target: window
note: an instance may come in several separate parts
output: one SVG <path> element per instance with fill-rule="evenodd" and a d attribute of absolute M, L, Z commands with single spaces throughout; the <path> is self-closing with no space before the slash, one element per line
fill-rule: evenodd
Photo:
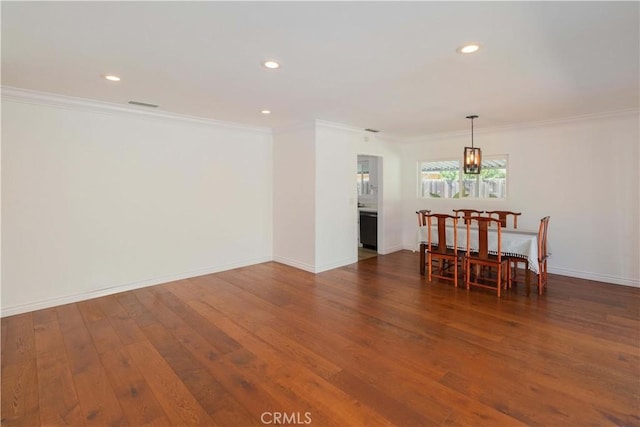
<path fill-rule="evenodd" d="M 426 198 L 462 198 L 469 199 L 473 198 L 486 199 L 490 198 L 501 199 L 507 199 L 507 155 L 492 157 L 485 157 L 482 161 L 481 173 L 477 175 L 463 174 L 461 160 L 451 160 L 424 162 L 419 163 L 419 196 Z"/>
<path fill-rule="evenodd" d="M 358 162 L 357 180 L 358 196 L 368 195 L 371 194 L 371 189 L 369 175 L 369 160 L 359 161 Z"/>
<path fill-rule="evenodd" d="M 437 162 L 422 162 L 420 165 L 420 193 L 421 197 L 434 198 L 459 198 L 460 184 L 460 170 L 461 166 L 460 161 L 439 161 Z"/>

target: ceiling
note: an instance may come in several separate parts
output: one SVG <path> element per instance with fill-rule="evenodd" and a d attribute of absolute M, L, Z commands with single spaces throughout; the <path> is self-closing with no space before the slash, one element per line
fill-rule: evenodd
<path fill-rule="evenodd" d="M 503 126 L 639 108 L 640 2 L 5 2 L 1 3 L 2 25 L 2 85 L 123 104 L 131 100 L 161 105 L 158 110 L 277 129 L 317 119 L 358 127 L 379 129 L 385 135 L 402 138 L 469 129 L 467 114 L 479 114 L 475 129 Z M 480 42 L 482 50 L 467 56 L 455 52 L 458 47 L 469 41 Z M 260 66 L 264 59 L 276 59 L 283 65 L 276 71 Z M 101 78 L 105 74 L 117 74 L 122 80 L 116 84 Z M 260 113 L 264 108 L 273 111 L 269 116 Z"/>

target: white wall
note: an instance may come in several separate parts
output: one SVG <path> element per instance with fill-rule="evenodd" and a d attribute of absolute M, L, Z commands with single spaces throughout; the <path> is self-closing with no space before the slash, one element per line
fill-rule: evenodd
<path fill-rule="evenodd" d="M 135 114 L 74 106 L 68 108 L 10 100 L 3 97 L 2 111 L 2 314 L 7 315 L 128 289 L 265 261 L 272 259 L 272 138 L 270 131 L 227 127 L 223 125 L 154 118 Z"/>
<path fill-rule="evenodd" d="M 364 142 L 362 131 L 338 125 L 315 123 L 272 135 L 265 129 L 247 128 L 162 114 L 140 114 L 126 108 L 63 97 L 6 95 L 3 90 L 2 133 L 2 312 L 3 316 L 274 259 L 315 273 L 357 261 L 357 198 L 355 180 L 358 153 L 382 157 L 380 186 L 387 189 L 380 193 L 379 252 L 386 253 L 401 249 L 400 150 L 380 139 Z"/>
<path fill-rule="evenodd" d="M 357 157 L 353 144 L 354 132 L 340 128 L 317 124 L 316 129 L 316 236 L 316 271 L 323 271 L 340 266 L 357 262 L 357 189 L 356 185 Z"/>
<path fill-rule="evenodd" d="M 274 260 L 313 272 L 319 272 L 357 262 L 357 190 L 355 182 L 357 167 L 357 154 L 367 154 L 382 157 L 382 173 L 380 186 L 384 188 L 379 206 L 379 252 L 388 253 L 402 249 L 401 193 L 400 154 L 399 148 L 379 139 L 364 143 L 364 131 L 333 123 L 316 121 L 314 126 L 304 127 L 278 132 L 274 135 Z"/>
<path fill-rule="evenodd" d="M 425 208 L 449 213 L 461 200 L 417 199 L 417 161 L 460 157 L 470 135 L 462 134 L 428 138 L 404 145 L 352 128 L 320 121 L 272 136 L 268 130 L 238 127 L 215 122 L 156 117 L 94 106 L 6 98 L 2 93 L 2 316 L 273 259 L 309 271 L 318 272 L 357 261 L 357 226 L 356 185 L 357 155 L 380 156 L 379 250 L 382 254 L 416 246 L 415 210 Z M 549 270 L 561 274 L 639 287 L 640 232 L 639 117 L 637 113 L 491 131 L 476 130 L 476 140 L 485 155 L 509 154 L 509 200 L 465 201 L 464 206 L 482 209 L 509 209 L 522 211 L 520 228 L 535 228 L 543 215 L 551 215 L 550 240 L 553 253 Z"/>
<path fill-rule="evenodd" d="M 316 214 L 315 210 L 316 204 L 315 128 L 312 123 L 308 126 L 279 132 L 274 135 L 273 154 L 274 166 L 273 209 L 274 229 L 273 252 L 274 260 L 289 265 L 311 272 L 315 271 L 315 244 L 316 234 L 315 230 Z"/>
<path fill-rule="evenodd" d="M 378 206 L 378 253 L 387 254 L 403 249 L 403 214 L 404 206 L 402 196 L 402 165 L 401 146 L 397 142 L 387 140 L 383 134 L 372 134 L 368 132 L 364 132 L 354 137 L 355 150 L 358 155 L 368 155 L 382 158 L 382 168 L 378 172 L 379 181 Z"/>
<path fill-rule="evenodd" d="M 357 257 L 357 189 L 355 182 L 358 155 L 381 157 L 378 173 L 378 253 L 385 254 L 402 249 L 402 229 L 401 154 L 399 144 L 385 140 L 384 135 L 375 135 L 361 130 L 327 122 L 317 121 L 318 146 L 326 151 L 321 158 L 323 167 L 318 166 L 317 180 L 324 180 L 318 185 L 333 194 L 334 199 L 325 198 L 320 190 L 319 207 L 323 209 L 323 215 L 318 222 L 320 227 L 324 227 L 325 247 L 317 249 L 326 255 L 320 266 L 338 265 L 340 261 L 339 254 L 344 255 L 353 250 L 354 258 Z M 340 233 L 344 236 L 335 240 L 335 233 Z"/>
<path fill-rule="evenodd" d="M 481 126 L 476 126 L 475 143 L 482 148 L 484 156 L 495 154 L 509 154 L 508 201 L 491 200 L 473 201 L 434 199 L 418 199 L 417 194 L 417 161 L 461 158 L 463 147 L 469 143 L 470 135 L 458 135 L 435 137 L 404 145 L 403 152 L 404 246 L 409 249 L 416 249 L 416 221 L 414 212 L 419 209 L 429 209 L 439 212 L 450 212 L 454 208 L 464 207 L 485 210 L 507 209 L 523 212 L 517 224 L 524 229 L 536 229 L 540 218 L 550 214 L 549 241 L 553 252 L 549 264 L 549 271 L 565 275 L 640 287 L 640 241 L 639 136 L 640 118 L 636 112 L 611 116 L 591 117 L 578 120 L 483 132 Z"/>

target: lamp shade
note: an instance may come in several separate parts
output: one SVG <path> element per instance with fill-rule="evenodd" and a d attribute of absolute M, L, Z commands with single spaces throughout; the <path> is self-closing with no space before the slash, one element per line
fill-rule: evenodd
<path fill-rule="evenodd" d="M 475 148 L 473 143 L 474 141 L 473 139 L 474 135 L 473 120 L 479 117 L 476 115 L 472 115 L 465 117 L 471 120 L 471 147 L 464 147 L 464 155 L 463 159 L 464 171 L 465 174 L 479 174 L 481 170 L 481 165 L 482 157 L 480 148 Z"/>
<path fill-rule="evenodd" d="M 481 170 L 481 164 L 482 158 L 481 149 L 477 147 L 464 147 L 464 174 L 479 174 Z"/>

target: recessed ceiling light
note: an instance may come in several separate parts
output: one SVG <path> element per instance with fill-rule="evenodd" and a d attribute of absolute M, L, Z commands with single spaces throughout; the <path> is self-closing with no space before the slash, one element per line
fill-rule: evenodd
<path fill-rule="evenodd" d="M 279 62 L 272 60 L 267 60 L 263 62 L 263 66 L 270 69 L 276 69 L 280 67 L 280 66 Z"/>
<path fill-rule="evenodd" d="M 477 52 L 480 48 L 480 45 L 476 43 L 470 43 L 464 45 L 460 47 L 456 50 L 458 53 L 468 54 Z"/>
<path fill-rule="evenodd" d="M 117 82 L 121 80 L 120 77 L 113 75 L 104 75 L 104 78 L 110 81 Z"/>
<path fill-rule="evenodd" d="M 271 111 L 266 109 L 265 110 L 261 110 L 261 113 L 266 115 L 271 114 Z"/>

